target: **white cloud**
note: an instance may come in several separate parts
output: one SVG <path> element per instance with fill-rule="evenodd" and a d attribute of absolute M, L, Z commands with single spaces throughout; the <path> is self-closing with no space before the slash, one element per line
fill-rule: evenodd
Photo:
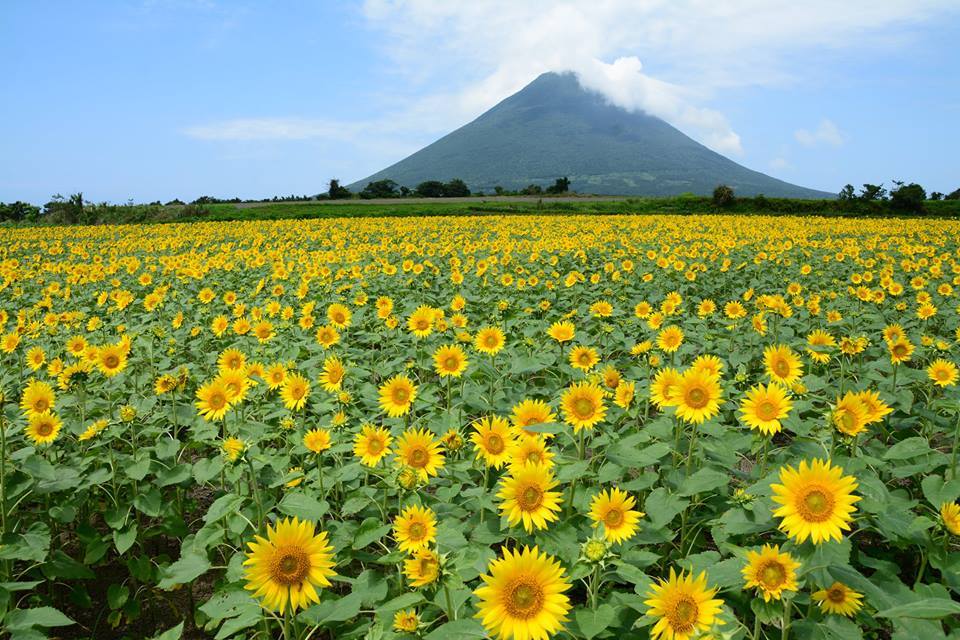
<path fill-rule="evenodd" d="M 794 132 L 795 139 L 802 145 L 808 147 L 813 147 L 821 145 L 840 146 L 844 144 L 846 140 L 846 135 L 842 133 L 835 123 L 828 119 L 823 119 L 815 130 L 799 129 Z"/>
<path fill-rule="evenodd" d="M 725 115 L 710 106 L 711 99 L 722 92 L 743 87 L 764 87 L 822 81 L 822 61 L 839 52 L 867 55 L 872 51 L 905 45 L 923 23 L 947 11 L 960 10 L 957 0 L 813 0 L 799 3 L 794 0 L 581 0 L 475 0 L 469 3 L 444 0 L 366 0 L 361 11 L 397 82 L 385 84 L 383 116 L 365 123 L 275 118 L 232 121 L 188 129 L 190 135 L 206 139 L 292 139 L 345 136 L 355 140 L 380 127 L 379 134 L 409 141 L 409 151 L 467 122 L 546 71 L 575 71 L 584 86 L 602 93 L 612 104 L 657 115 L 707 145 L 723 153 L 739 153 L 741 140 Z M 844 138 L 818 130 L 808 133 L 821 144 Z"/>

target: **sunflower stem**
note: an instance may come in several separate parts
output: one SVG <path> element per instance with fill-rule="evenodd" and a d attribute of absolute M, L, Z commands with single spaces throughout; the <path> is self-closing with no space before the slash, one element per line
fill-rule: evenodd
<path fill-rule="evenodd" d="M 246 460 L 249 471 L 249 475 L 251 488 L 257 508 L 257 524 L 258 530 L 262 529 L 263 523 L 262 505 L 257 481 L 252 461 L 249 456 L 244 456 Z"/>
<path fill-rule="evenodd" d="M 456 611 L 453 607 L 449 589 L 449 585 L 445 582 L 443 587 L 444 591 L 445 600 L 447 609 L 447 615 L 448 621 L 456 620 Z"/>
<path fill-rule="evenodd" d="M 954 438 L 951 456 L 950 473 L 950 479 L 953 480 L 957 478 L 958 445 L 960 445 L 960 411 L 958 411 L 957 418 L 957 424 L 955 429 Z"/>
<path fill-rule="evenodd" d="M 789 599 L 783 598 L 784 606 L 782 624 L 781 640 L 788 640 L 790 628 L 791 608 L 791 603 Z"/>
<path fill-rule="evenodd" d="M 755 617 L 752 635 L 751 636 L 753 640 L 760 640 L 761 624 L 761 620 L 759 615 L 755 615 Z"/>

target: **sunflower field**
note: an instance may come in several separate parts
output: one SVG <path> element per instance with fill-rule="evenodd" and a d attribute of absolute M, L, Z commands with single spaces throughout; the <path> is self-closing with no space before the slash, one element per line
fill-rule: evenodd
<path fill-rule="evenodd" d="M 960 639 L 960 394 L 960 223 L 949 221 L 712 216 L 540 216 L 365 219 L 52 228 L 0 228 L 0 637 L 25 640 L 45 638 L 456 639 L 630 638 L 759 640 Z"/>

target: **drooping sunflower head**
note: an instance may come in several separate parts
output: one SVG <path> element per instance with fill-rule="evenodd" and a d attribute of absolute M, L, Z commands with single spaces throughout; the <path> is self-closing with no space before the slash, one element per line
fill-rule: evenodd
<path fill-rule="evenodd" d="M 332 548 L 325 532 L 316 533 L 315 526 L 312 522 L 289 518 L 268 526 L 266 537 L 256 536 L 254 542 L 248 542 L 249 551 L 243 564 L 246 568 L 246 589 L 259 599 L 265 608 L 282 613 L 288 609 L 295 612 L 299 608 L 305 608 L 312 602 L 319 602 L 317 589 L 331 586 L 329 578 L 335 575 Z"/>
<path fill-rule="evenodd" d="M 507 516 L 511 526 L 521 523 L 527 532 L 546 528 L 549 522 L 556 521 L 562 500 L 560 492 L 551 490 L 558 485 L 551 470 L 547 465 L 528 462 L 522 465 L 510 467 L 510 473 L 501 481 L 500 490 L 497 495 L 502 501 L 499 507 L 500 511 Z"/>
<path fill-rule="evenodd" d="M 417 388 L 409 378 L 401 374 L 388 379 L 379 389 L 380 404 L 389 417 L 399 417 L 408 413 L 417 394 Z"/>
<path fill-rule="evenodd" d="M 229 461 L 234 462 L 238 460 L 246 448 L 246 443 L 241 439 L 234 437 L 229 437 L 223 441 L 221 447 L 223 454 Z"/>
<path fill-rule="evenodd" d="M 422 480 L 427 480 L 429 476 L 436 476 L 440 468 L 444 466 L 445 461 L 440 442 L 436 440 L 431 432 L 425 429 L 406 429 L 398 439 L 397 445 L 398 463 L 416 471 Z"/>
<path fill-rule="evenodd" d="M 589 514 L 594 527 L 603 526 L 603 533 L 606 540 L 613 543 L 625 541 L 635 535 L 638 529 L 638 522 L 645 514 L 634 509 L 636 502 L 633 497 L 617 488 L 602 491 L 591 500 L 591 510 Z"/>
<path fill-rule="evenodd" d="M 855 615 L 863 605 L 862 600 L 863 596 L 842 583 L 834 582 L 830 587 L 816 591 L 812 594 L 812 598 L 817 601 L 820 608 L 826 612 L 851 617 Z"/>
<path fill-rule="evenodd" d="M 802 461 L 796 469 L 788 465 L 780 469 L 780 483 L 771 485 L 774 494 L 772 500 L 780 505 L 773 514 L 781 519 L 779 528 L 792 538 L 801 543 L 810 538 L 815 545 L 832 539 L 840 542 L 844 530 L 849 530 L 855 508 L 854 503 L 862 499 L 852 493 L 859 486 L 853 477 L 843 475 L 843 469 L 823 460 L 815 459 L 810 462 Z"/>
<path fill-rule="evenodd" d="M 601 388 L 586 381 L 582 381 L 572 385 L 565 390 L 561 398 L 561 404 L 565 421 L 572 426 L 575 432 L 585 429 L 590 429 L 603 420 L 606 414 L 606 407 L 603 401 L 604 392 Z"/>
<path fill-rule="evenodd" d="M 782 430 L 781 420 L 787 417 L 793 405 L 786 390 L 782 386 L 775 384 L 765 385 L 759 384 L 748 391 L 740 406 L 742 414 L 742 419 L 750 428 L 759 430 L 763 435 L 774 435 Z"/>
<path fill-rule="evenodd" d="M 663 636 L 670 640 L 687 640 L 700 631 L 704 631 L 713 625 L 722 607 L 722 600 L 713 598 L 717 589 L 709 588 L 705 571 L 696 576 L 691 573 L 680 572 L 679 576 L 671 566 L 668 580 L 661 579 L 652 585 L 645 603 L 648 607 L 647 615 L 658 618 L 649 635 L 655 640 Z"/>
<path fill-rule="evenodd" d="M 497 416 L 486 416 L 477 421 L 474 425 L 474 433 L 470 436 L 476 450 L 476 457 L 483 460 L 486 465 L 499 469 L 510 459 L 512 449 L 515 443 L 515 436 L 507 420 Z"/>
<path fill-rule="evenodd" d="M 394 519 L 393 526 L 394 537 L 400 550 L 404 552 L 412 553 L 428 547 L 435 539 L 436 533 L 436 515 L 431 509 L 417 505 L 412 505 L 407 507 Z"/>
<path fill-rule="evenodd" d="M 361 431 L 356 434 L 354 442 L 354 454 L 360 458 L 362 464 L 372 467 L 377 465 L 382 458 L 391 453 L 390 445 L 392 437 L 387 429 L 374 427 L 375 426 L 367 424 L 362 426 Z"/>
<path fill-rule="evenodd" d="M 764 545 L 760 551 L 748 551 L 747 558 L 748 563 L 742 571 L 745 582 L 745 588 L 756 588 L 767 603 L 772 599 L 779 600 L 783 591 L 797 591 L 796 570 L 801 565 L 788 554 L 780 552 L 779 546 Z"/>
<path fill-rule="evenodd" d="M 515 638 L 519 640 L 545 640 L 562 630 L 571 606 L 569 599 L 563 592 L 570 588 L 565 572 L 557 560 L 536 548 L 525 547 L 521 550 L 503 549 L 503 555 L 491 561 L 488 567 L 488 574 L 481 576 L 484 584 L 473 592 L 480 600 L 476 617 L 480 619 L 487 632 L 501 638 Z"/>

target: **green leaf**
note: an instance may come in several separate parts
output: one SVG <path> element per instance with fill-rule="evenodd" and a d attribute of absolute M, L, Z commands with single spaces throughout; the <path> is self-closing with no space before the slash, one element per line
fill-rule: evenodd
<path fill-rule="evenodd" d="M 0 538 L 0 559 L 19 560 L 40 563 L 46 559 L 50 548 L 51 538 L 48 527 L 41 523 L 34 523 L 28 530 L 20 534 L 8 533 Z"/>
<path fill-rule="evenodd" d="M 158 584 L 159 589 L 169 589 L 177 585 L 190 582 L 210 569 L 211 565 L 206 555 L 191 551 L 181 556 L 181 558 L 161 571 L 162 578 Z"/>
<path fill-rule="evenodd" d="M 352 593 L 338 599 L 325 601 L 311 607 L 300 614 L 300 619 L 314 625 L 320 625 L 332 622 L 344 622 L 358 615 L 361 608 L 362 598 L 359 593 Z"/>
<path fill-rule="evenodd" d="M 228 493 L 220 497 L 212 503 L 203 517 L 205 524 L 209 525 L 218 521 L 228 515 L 233 514 L 239 511 L 244 501 L 244 497 L 232 493 Z"/>
<path fill-rule="evenodd" d="M 616 446 L 608 448 L 606 452 L 607 458 L 620 465 L 631 467 L 646 467 L 654 464 L 671 452 L 671 445 L 664 442 L 657 442 L 642 449 L 629 446 L 623 446 L 623 441 Z"/>
<path fill-rule="evenodd" d="M 122 555 L 133 546 L 137 537 L 137 524 L 132 522 L 126 530 L 122 531 L 117 530 L 113 531 L 113 538 L 118 554 Z"/>
<path fill-rule="evenodd" d="M 436 628 L 429 634 L 425 638 L 425 640 L 449 640 L 455 638 L 458 640 L 468 640 L 472 638 L 487 638 L 487 634 L 478 620 L 467 618 L 448 622 Z"/>
<path fill-rule="evenodd" d="M 322 502 L 302 492 L 288 493 L 283 499 L 278 506 L 279 510 L 286 515 L 314 522 L 319 522 L 328 511 L 329 506 L 326 500 Z"/>
<path fill-rule="evenodd" d="M 351 547 L 355 550 L 362 549 L 368 545 L 380 539 L 392 529 L 392 525 L 381 525 L 379 519 L 370 517 L 363 521 L 356 533 Z"/>
<path fill-rule="evenodd" d="M 25 630 L 35 626 L 46 628 L 68 626 L 76 623 L 54 607 L 40 607 L 31 609 L 20 609 L 9 612 L 4 620 L 8 630 Z"/>
<path fill-rule="evenodd" d="M 591 609 L 578 609 L 575 613 L 574 617 L 581 632 L 586 640 L 590 640 L 610 626 L 614 619 L 616 614 L 615 608 L 608 604 L 601 604 L 595 611 Z"/>
<path fill-rule="evenodd" d="M 708 491 L 728 484 L 730 480 L 730 476 L 728 472 L 707 468 L 703 468 L 698 471 L 689 477 L 682 483 L 678 492 L 678 496 L 690 496 Z"/>
<path fill-rule="evenodd" d="M 917 436 L 905 439 L 895 444 L 887 450 L 883 457 L 886 460 L 899 460 L 912 458 L 929 453 L 931 450 L 927 441 L 925 438 Z"/>
<path fill-rule="evenodd" d="M 642 508 L 646 513 L 654 528 L 662 528 L 667 526 L 676 516 L 682 512 L 687 505 L 688 501 L 669 494 L 663 487 L 653 490 L 647 498 Z"/>
<path fill-rule="evenodd" d="M 414 606 L 424 601 L 423 595 L 419 592 L 413 592 L 400 595 L 377 607 L 377 613 L 382 615 L 391 614 L 396 611 Z"/>
<path fill-rule="evenodd" d="M 929 598 L 895 606 L 876 613 L 874 617 L 897 618 L 937 619 L 952 615 L 960 614 L 960 603 L 946 598 Z"/>
<path fill-rule="evenodd" d="M 183 621 L 176 626 L 152 638 L 151 640 L 179 640 L 182 636 L 184 625 Z"/>
<path fill-rule="evenodd" d="M 939 475 L 932 475 L 924 478 L 921 483 L 922 490 L 925 497 L 929 503 L 939 510 L 943 503 L 952 502 L 956 500 L 960 495 L 960 479 L 953 479 L 945 483 Z"/>

